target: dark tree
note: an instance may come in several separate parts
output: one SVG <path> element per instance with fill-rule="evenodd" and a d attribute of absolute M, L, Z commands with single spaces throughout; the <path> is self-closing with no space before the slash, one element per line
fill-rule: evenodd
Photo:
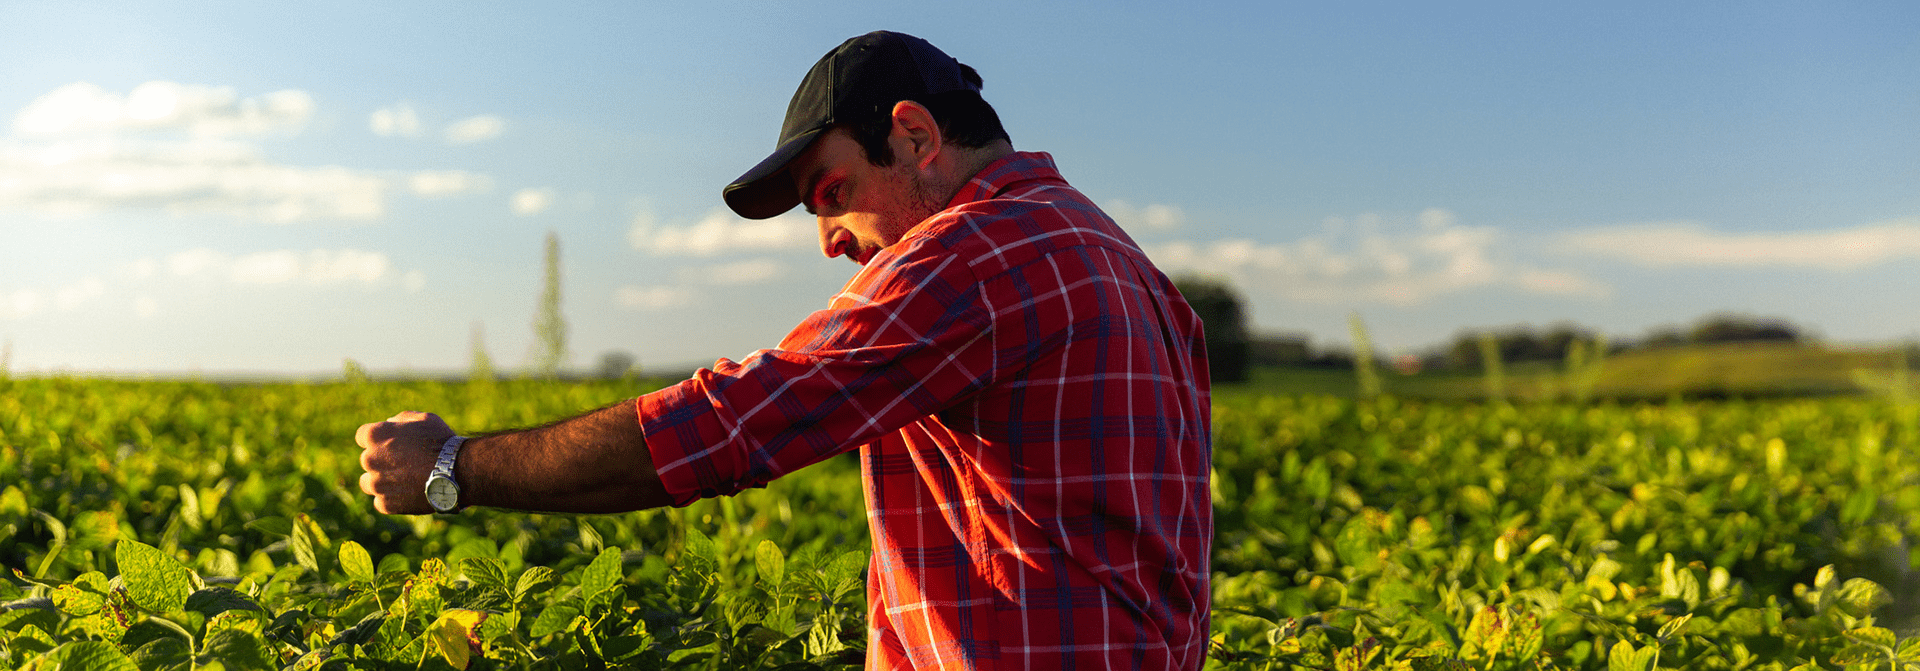
<path fill-rule="evenodd" d="M 1689 337 L 1692 342 L 1701 344 L 1733 342 L 1768 342 L 1797 343 L 1803 339 L 1797 327 L 1783 319 L 1755 317 L 1743 315 L 1721 314 L 1706 318 L 1693 329 Z"/>
<path fill-rule="evenodd" d="M 622 379 L 636 372 L 637 359 L 631 354 L 623 351 L 609 351 L 601 355 L 598 368 L 599 377 L 603 379 L 614 380 Z"/>
<path fill-rule="evenodd" d="M 1243 301 L 1237 292 L 1223 280 L 1196 276 L 1184 276 L 1174 281 L 1176 287 L 1203 322 L 1211 378 L 1215 383 L 1247 381 L 1250 361 L 1250 344 Z"/>

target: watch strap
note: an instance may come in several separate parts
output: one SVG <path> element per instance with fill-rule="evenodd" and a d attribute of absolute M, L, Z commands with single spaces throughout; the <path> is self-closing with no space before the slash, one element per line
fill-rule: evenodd
<path fill-rule="evenodd" d="M 455 435 L 446 440 L 441 447 L 433 469 L 430 475 L 437 474 L 452 479 L 454 466 L 460 446 L 468 439 L 463 436 Z"/>

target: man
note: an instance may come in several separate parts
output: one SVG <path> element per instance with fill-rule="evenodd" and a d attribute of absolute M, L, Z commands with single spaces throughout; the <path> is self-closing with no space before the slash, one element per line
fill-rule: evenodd
<path fill-rule="evenodd" d="M 1201 668 L 1209 626 L 1210 456 L 1208 384 L 1200 323 L 1179 294 L 1122 230 L 1061 178 L 1047 154 L 1015 152 L 991 107 L 979 97 L 979 75 L 919 38 L 878 31 L 846 41 L 815 64 L 792 99 L 775 153 L 723 190 L 727 204 L 743 217 L 767 219 L 800 204 L 817 217 L 822 251 L 862 266 L 829 307 L 808 317 L 775 348 L 716 365 L 675 386 L 549 426 L 464 440 L 432 414 L 408 413 L 360 428 L 364 489 L 382 512 L 416 514 L 474 505 L 558 512 L 618 512 L 729 495 L 855 448 L 860 451 L 873 551 L 869 574 L 869 668 Z"/>

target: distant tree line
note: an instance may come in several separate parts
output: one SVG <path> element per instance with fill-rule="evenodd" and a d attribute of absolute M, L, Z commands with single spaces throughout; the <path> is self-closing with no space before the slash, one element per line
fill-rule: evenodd
<path fill-rule="evenodd" d="M 1423 357 L 1429 367 L 1475 370 L 1483 368 L 1481 339 L 1484 334 L 1491 333 L 1501 360 L 1505 362 L 1564 362 L 1575 343 L 1596 343 L 1601 336 L 1594 329 L 1576 324 L 1563 322 L 1539 330 L 1529 325 L 1512 326 L 1499 329 L 1464 329 L 1438 351 Z M 1689 328 L 1666 326 L 1653 329 L 1639 339 L 1608 342 L 1607 352 L 1613 353 L 1652 348 L 1729 343 L 1768 343 L 1801 344 L 1811 340 L 1801 328 L 1784 319 L 1723 313 L 1707 316 Z"/>
<path fill-rule="evenodd" d="M 1173 282 L 1203 321 L 1212 379 L 1216 382 L 1245 381 L 1252 367 L 1352 368 L 1354 362 L 1352 352 L 1341 347 L 1314 347 L 1304 334 L 1255 333 L 1249 328 L 1244 299 L 1229 283 L 1216 278 L 1184 275 Z M 1564 363 L 1575 346 L 1591 347 L 1602 340 L 1598 330 L 1565 321 L 1541 329 L 1527 324 L 1493 329 L 1464 329 L 1443 345 L 1412 357 L 1421 369 L 1476 370 L 1483 369 L 1483 337 L 1490 333 L 1500 360 L 1507 364 L 1534 362 Z M 1639 339 L 1606 342 L 1607 354 L 1650 348 L 1744 342 L 1802 344 L 1812 340 L 1802 328 L 1784 319 L 1725 313 L 1707 316 L 1690 327 L 1665 326 L 1653 329 Z"/>

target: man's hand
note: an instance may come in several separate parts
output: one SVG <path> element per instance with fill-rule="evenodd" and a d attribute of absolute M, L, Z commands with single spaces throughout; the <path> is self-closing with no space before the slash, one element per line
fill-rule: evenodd
<path fill-rule="evenodd" d="M 364 424 L 356 431 L 356 442 L 364 449 L 359 460 L 365 472 L 359 480 L 361 490 L 374 497 L 375 509 L 384 514 L 427 514 L 435 512 L 425 497 L 425 484 L 443 443 L 456 433 L 439 417 L 431 413 L 406 411 L 381 422 Z"/>

